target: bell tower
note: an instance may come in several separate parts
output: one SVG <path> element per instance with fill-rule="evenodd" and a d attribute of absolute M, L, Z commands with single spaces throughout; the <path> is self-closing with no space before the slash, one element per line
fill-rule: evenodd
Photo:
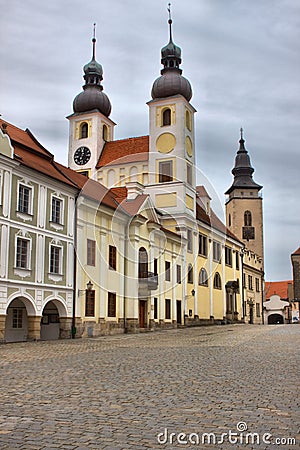
<path fill-rule="evenodd" d="M 111 105 L 108 97 L 103 91 L 103 86 L 100 84 L 103 79 L 103 66 L 96 61 L 96 45 L 95 28 L 96 24 L 94 24 L 94 31 L 92 41 L 92 60 L 84 66 L 84 80 L 83 91 L 76 96 L 73 102 L 73 114 L 67 117 L 69 121 L 69 143 L 68 166 L 74 170 L 83 173 L 92 178 L 96 179 L 96 166 L 104 145 L 108 141 L 113 140 L 113 136 L 115 123 L 109 117 L 111 110 Z"/>
<path fill-rule="evenodd" d="M 149 132 L 150 136 L 149 151 L 149 183 L 145 191 L 150 194 L 156 207 L 171 215 L 186 215 L 191 218 L 195 218 L 195 201 L 196 197 L 195 182 L 194 115 L 196 111 L 190 103 L 192 95 L 192 89 L 189 81 L 182 76 L 181 61 L 181 49 L 173 42 L 170 3 L 168 9 L 169 15 L 169 43 L 161 49 L 161 62 L 163 66 L 160 77 L 154 81 L 151 94 L 152 100 L 148 102 L 149 110 Z"/>
<path fill-rule="evenodd" d="M 253 179 L 254 170 L 250 162 L 250 158 L 245 146 L 245 141 L 243 138 L 243 129 L 241 128 L 241 134 L 239 142 L 239 148 L 236 155 L 235 161 L 235 165 L 232 171 L 234 178 L 232 185 L 225 193 L 228 197 L 226 204 L 226 222 L 229 229 L 245 244 L 246 248 L 254 253 L 263 259 L 264 255 L 263 230 L 263 216 L 262 197 L 260 193 L 262 186 L 256 183 Z"/>

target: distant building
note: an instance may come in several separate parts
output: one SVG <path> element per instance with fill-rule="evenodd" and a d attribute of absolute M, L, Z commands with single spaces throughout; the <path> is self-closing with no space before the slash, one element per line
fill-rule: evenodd
<path fill-rule="evenodd" d="M 296 323 L 300 323 L 299 315 L 300 307 L 300 246 L 291 256 L 292 268 L 293 272 L 294 294 L 292 298 L 293 314 L 292 321 Z"/>
<path fill-rule="evenodd" d="M 265 323 L 268 324 L 287 323 L 291 323 L 294 312 L 293 303 L 291 302 L 293 298 L 293 280 L 284 281 L 268 282 L 265 283 L 265 294 L 264 311 Z"/>

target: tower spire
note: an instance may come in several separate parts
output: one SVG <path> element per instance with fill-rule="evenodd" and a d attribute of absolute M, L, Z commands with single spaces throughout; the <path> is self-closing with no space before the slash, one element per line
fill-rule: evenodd
<path fill-rule="evenodd" d="M 169 14 L 169 18 L 168 22 L 169 26 L 169 39 L 171 43 L 172 41 L 172 26 L 171 9 L 171 3 L 168 3 L 168 7 L 167 9 Z"/>
<path fill-rule="evenodd" d="M 92 60 L 96 61 L 96 23 L 94 23 L 93 26 L 93 36 L 92 40 L 93 48 Z"/>

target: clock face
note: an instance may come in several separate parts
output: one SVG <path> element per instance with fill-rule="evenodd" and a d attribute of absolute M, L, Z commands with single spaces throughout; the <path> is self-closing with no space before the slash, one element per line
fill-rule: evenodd
<path fill-rule="evenodd" d="M 75 151 L 74 156 L 74 162 L 78 165 L 84 165 L 90 160 L 91 154 L 91 152 L 88 147 L 82 146 Z"/>

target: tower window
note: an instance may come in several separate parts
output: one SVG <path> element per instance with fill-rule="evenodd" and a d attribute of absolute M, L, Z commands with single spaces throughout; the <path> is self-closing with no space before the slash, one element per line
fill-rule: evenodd
<path fill-rule="evenodd" d="M 160 162 L 159 163 L 159 181 L 160 183 L 173 181 L 173 165 L 172 161 L 162 161 Z"/>
<path fill-rule="evenodd" d="M 247 210 L 246 212 L 245 210 L 244 217 L 244 226 L 252 226 L 252 217 L 251 212 Z"/>
<path fill-rule="evenodd" d="M 88 124 L 85 122 L 83 122 L 80 126 L 80 139 L 87 138 L 88 136 Z"/>
<path fill-rule="evenodd" d="M 193 130 L 192 129 L 192 126 L 191 115 L 190 111 L 186 110 L 185 116 L 186 126 L 189 131 Z"/>
<path fill-rule="evenodd" d="M 228 217 L 228 226 L 231 227 L 231 214 L 229 214 Z"/>
<path fill-rule="evenodd" d="M 162 115 L 162 124 L 163 126 L 167 126 L 171 125 L 171 109 L 169 108 L 165 108 Z"/>
<path fill-rule="evenodd" d="M 108 135 L 109 137 L 108 129 L 107 125 L 103 124 L 102 133 L 102 137 L 104 141 L 108 141 Z"/>

